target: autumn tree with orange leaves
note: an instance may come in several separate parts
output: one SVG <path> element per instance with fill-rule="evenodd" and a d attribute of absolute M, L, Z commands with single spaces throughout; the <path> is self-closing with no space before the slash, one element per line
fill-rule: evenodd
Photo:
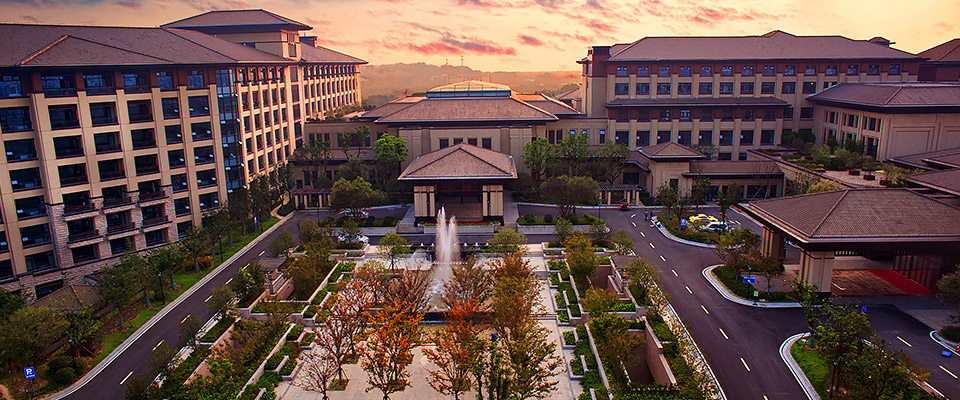
<path fill-rule="evenodd" d="M 410 375 L 406 368 L 413 362 L 413 349 L 421 343 L 422 332 L 419 323 L 422 318 L 422 313 L 404 312 L 410 309 L 409 305 L 401 304 L 387 304 L 375 313 L 370 311 L 366 313 L 371 326 L 371 332 L 363 346 L 363 358 L 360 365 L 368 374 L 368 381 L 370 385 L 366 391 L 377 389 L 383 393 L 383 399 L 388 400 L 390 394 L 404 390 L 407 386 L 411 386 Z"/>
<path fill-rule="evenodd" d="M 429 384 L 441 394 L 453 396 L 455 400 L 459 400 L 461 394 L 470 390 L 473 386 L 471 375 L 476 360 L 483 356 L 482 351 L 483 345 L 479 343 L 483 326 L 475 323 L 477 307 L 473 300 L 462 303 L 454 304 L 447 314 L 448 324 L 436 332 L 432 339 L 436 345 L 435 349 L 427 348 L 423 350 L 426 357 L 439 368 L 429 371 Z"/>

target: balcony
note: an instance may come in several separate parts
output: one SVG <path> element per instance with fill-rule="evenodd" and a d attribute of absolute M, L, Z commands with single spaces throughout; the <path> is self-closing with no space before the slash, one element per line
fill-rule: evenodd
<path fill-rule="evenodd" d="M 111 95 L 116 94 L 117 87 L 112 86 L 88 86 L 85 88 L 85 92 L 88 96 L 101 95 Z"/>
<path fill-rule="evenodd" d="M 96 210 L 96 206 L 92 203 L 85 203 L 87 204 L 69 205 L 64 206 L 63 212 L 65 216 L 80 214 Z"/>
<path fill-rule="evenodd" d="M 139 192 L 139 201 L 142 202 L 160 199 L 167 197 L 165 190 L 161 189 L 156 191 L 150 192 Z"/>
<path fill-rule="evenodd" d="M 144 84 L 139 84 L 135 85 L 124 85 L 123 89 L 125 93 L 129 94 L 134 93 L 145 93 L 150 92 L 150 85 Z"/>
<path fill-rule="evenodd" d="M 70 186 L 84 184 L 88 183 L 87 176 L 83 175 L 77 176 L 61 176 L 60 182 L 62 186 Z"/>
<path fill-rule="evenodd" d="M 126 222 L 126 223 L 110 226 L 107 227 L 107 234 L 110 235 L 129 231 L 134 229 L 137 227 L 131 222 Z"/>
<path fill-rule="evenodd" d="M 79 128 L 80 124 L 79 120 L 74 118 L 51 118 L 51 128 L 56 130 L 63 129 Z"/>
<path fill-rule="evenodd" d="M 133 200 L 129 193 L 122 193 L 119 197 L 109 198 L 104 198 L 103 203 L 103 208 L 111 208 L 120 206 L 125 205 L 132 204 Z"/>
<path fill-rule="evenodd" d="M 43 88 L 43 92 L 46 97 L 71 97 L 76 96 L 77 92 L 77 88 Z"/>
<path fill-rule="evenodd" d="M 98 229 L 95 229 L 87 231 L 81 232 L 68 234 L 68 243 L 74 243 L 96 238 L 101 236 Z"/>
<path fill-rule="evenodd" d="M 164 215 L 159 216 L 143 220 L 143 226 L 144 228 L 158 225 L 169 222 L 168 216 Z"/>

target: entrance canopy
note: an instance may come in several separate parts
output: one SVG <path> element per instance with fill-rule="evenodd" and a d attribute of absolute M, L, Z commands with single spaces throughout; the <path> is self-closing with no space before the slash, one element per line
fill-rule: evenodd
<path fill-rule="evenodd" d="M 517 170 L 515 162 L 512 156 L 465 143 L 461 143 L 456 145 L 419 156 L 404 169 L 398 179 L 404 181 L 462 180 L 466 179 L 481 180 L 517 179 Z"/>

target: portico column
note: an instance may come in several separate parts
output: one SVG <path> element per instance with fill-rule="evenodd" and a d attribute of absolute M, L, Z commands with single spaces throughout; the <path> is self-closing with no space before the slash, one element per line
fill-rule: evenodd
<path fill-rule="evenodd" d="M 828 293 L 831 291 L 832 279 L 832 274 L 834 263 L 835 251 L 809 251 L 801 249 L 800 272 L 800 280 L 808 284 L 816 285 L 821 293 Z"/>
<path fill-rule="evenodd" d="M 775 258 L 782 263 L 784 259 L 784 249 L 785 239 L 782 235 L 765 226 L 764 226 L 762 231 L 761 254 L 765 257 Z"/>

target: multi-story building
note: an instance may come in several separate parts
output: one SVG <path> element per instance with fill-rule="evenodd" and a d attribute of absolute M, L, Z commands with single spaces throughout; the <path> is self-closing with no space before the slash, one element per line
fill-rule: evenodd
<path fill-rule="evenodd" d="M 760 36 L 718 37 L 647 37 L 632 43 L 593 47 L 582 61 L 583 112 L 592 117 L 606 118 L 609 122 L 604 130 L 628 138 L 627 144 L 634 148 L 670 141 L 697 147 L 720 160 L 746 160 L 747 150 L 780 144 L 782 131 L 814 131 L 814 104 L 807 100 L 808 96 L 840 83 L 857 82 L 916 82 L 921 57 L 889 47 L 890 42 L 879 37 L 868 40 L 854 40 L 839 36 L 796 36 L 779 30 Z"/>
<path fill-rule="evenodd" d="M 174 240 L 201 221 L 202 213 L 220 207 L 233 189 L 287 161 L 301 138 L 303 122 L 332 108 L 360 102 L 357 65 L 365 62 L 330 50 L 300 43 L 298 33 L 311 27 L 261 10 L 206 13 L 157 28 L 0 24 L 0 35 L 6 39 L 0 50 L 0 137 L 6 156 L 0 159 L 0 216 L 4 232 L 0 232 L 0 286 L 41 296 L 61 286 L 66 276 L 77 278 L 116 261 L 124 253 L 149 249 Z"/>
<path fill-rule="evenodd" d="M 917 55 L 925 59 L 920 65 L 919 80 L 924 81 L 955 82 L 960 81 L 960 38 L 956 38 L 924 51 Z"/>

